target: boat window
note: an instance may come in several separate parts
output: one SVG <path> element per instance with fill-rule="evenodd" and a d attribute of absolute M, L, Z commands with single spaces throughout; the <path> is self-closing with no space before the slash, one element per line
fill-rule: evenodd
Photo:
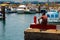
<path fill-rule="evenodd" d="M 54 14 L 51 14 L 51 18 L 54 18 Z"/>
<path fill-rule="evenodd" d="M 48 17 L 50 18 L 50 15 L 48 13 L 47 16 Z"/>
<path fill-rule="evenodd" d="M 55 14 L 55 18 L 58 18 L 58 14 Z"/>

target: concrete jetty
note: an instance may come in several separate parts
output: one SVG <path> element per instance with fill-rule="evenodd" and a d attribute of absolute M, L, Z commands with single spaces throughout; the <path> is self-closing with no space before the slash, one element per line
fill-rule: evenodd
<path fill-rule="evenodd" d="M 51 29 L 45 30 L 40 31 L 40 29 L 32 28 L 27 28 L 24 32 L 24 39 L 27 40 L 60 40 L 60 30 Z"/>

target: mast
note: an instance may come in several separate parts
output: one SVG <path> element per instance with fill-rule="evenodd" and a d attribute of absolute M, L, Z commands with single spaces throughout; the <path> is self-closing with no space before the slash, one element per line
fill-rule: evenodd
<path fill-rule="evenodd" d="M 49 0 L 47 0 L 48 6 L 48 11 L 49 9 Z"/>

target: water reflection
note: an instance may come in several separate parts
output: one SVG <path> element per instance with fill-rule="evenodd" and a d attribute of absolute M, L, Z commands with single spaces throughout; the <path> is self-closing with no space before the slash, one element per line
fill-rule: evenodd
<path fill-rule="evenodd" d="M 3 34 L 5 31 L 5 20 L 3 20 L 2 24 L 3 22 Z"/>
<path fill-rule="evenodd" d="M 2 20 L 2 36 L 3 40 L 6 40 L 5 35 L 5 21 L 7 20 Z"/>
<path fill-rule="evenodd" d="M 41 14 L 17 14 L 13 13 L 15 14 L 6 14 L 6 20 L 0 20 L 0 40 L 24 40 L 24 30 L 30 26 L 30 24 L 34 22 L 34 19 L 33 19 L 35 15 L 37 18 L 37 20 L 39 16 L 40 18 Z"/>

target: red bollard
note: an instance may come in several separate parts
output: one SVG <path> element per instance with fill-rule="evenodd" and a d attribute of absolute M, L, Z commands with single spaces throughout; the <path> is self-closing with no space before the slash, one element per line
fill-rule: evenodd
<path fill-rule="evenodd" d="M 34 16 L 34 21 L 35 25 L 37 22 L 37 18 L 38 17 Z"/>

